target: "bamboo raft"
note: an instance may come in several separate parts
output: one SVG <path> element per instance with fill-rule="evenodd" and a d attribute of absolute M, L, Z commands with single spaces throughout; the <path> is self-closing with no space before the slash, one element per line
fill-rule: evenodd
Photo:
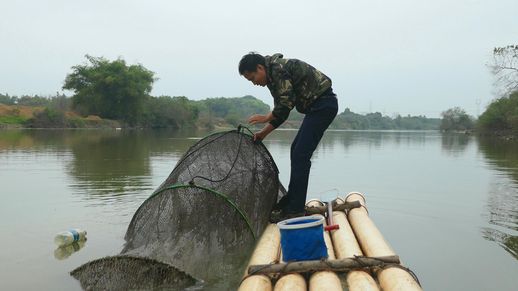
<path fill-rule="evenodd" d="M 287 263 L 283 262 L 280 247 L 280 232 L 276 224 L 269 224 L 263 233 L 252 255 L 238 291 L 296 291 L 300 290 L 321 291 L 347 290 L 354 291 L 358 290 L 367 291 L 373 290 L 396 291 L 407 291 L 422 290 L 416 278 L 410 270 L 402 266 L 399 258 L 385 240 L 382 235 L 368 215 L 364 196 L 357 192 L 351 192 L 343 199 L 337 198 L 332 208 L 332 221 L 339 228 L 333 228 L 329 231 L 324 231 L 324 238 L 328 252 L 327 260 L 293 262 Z M 306 205 L 306 212 L 313 215 L 321 215 L 325 213 L 326 207 L 321 201 L 311 200 Z"/>

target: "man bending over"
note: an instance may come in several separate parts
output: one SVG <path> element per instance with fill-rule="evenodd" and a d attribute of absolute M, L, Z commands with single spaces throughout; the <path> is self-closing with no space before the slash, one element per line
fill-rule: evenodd
<path fill-rule="evenodd" d="M 291 165 L 290 180 L 287 195 L 282 198 L 270 217 L 270 221 L 274 223 L 286 219 L 304 215 L 304 211 L 311 163 L 311 158 L 325 131 L 334 119 L 338 110 L 337 98 L 333 92 L 331 79 L 310 65 L 298 59 L 285 59 L 282 54 L 275 54 L 271 56 L 265 56 L 255 53 L 250 53 L 242 57 L 239 66 L 239 73 L 255 85 L 268 87 L 274 100 L 274 109 L 266 115 L 255 114 L 248 118 L 249 124 L 266 123 L 262 129 L 254 134 L 254 140 L 262 140 L 288 118 L 290 112 L 294 107 L 301 113 L 306 114 L 296 136 L 292 142 L 290 155 Z"/>

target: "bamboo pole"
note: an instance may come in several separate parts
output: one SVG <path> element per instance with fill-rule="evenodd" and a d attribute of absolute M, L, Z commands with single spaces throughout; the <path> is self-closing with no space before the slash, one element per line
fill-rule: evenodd
<path fill-rule="evenodd" d="M 365 206 L 365 200 L 362 193 L 352 192 L 344 199 L 348 202 L 359 201 L 363 207 L 356 208 L 349 210 L 348 215 L 349 221 L 360 245 L 365 255 L 370 257 L 383 256 L 393 256 L 395 253 L 385 240 L 369 216 Z M 377 274 L 381 288 L 385 291 L 407 291 L 422 290 L 420 286 L 408 272 L 398 267 L 388 267 L 378 271 Z"/>
<path fill-rule="evenodd" d="M 357 256 L 364 256 L 344 212 L 342 211 L 333 212 L 333 217 L 334 223 L 339 225 L 339 229 L 330 231 L 333 240 L 336 257 L 340 260 Z M 346 274 L 346 280 L 349 291 L 379 291 L 378 285 L 376 282 L 368 272 L 361 270 L 352 270 Z"/>
<path fill-rule="evenodd" d="M 312 274 L 309 280 L 309 291 L 328 291 L 343 290 L 341 284 L 340 280 L 336 273 L 329 271 L 320 271 Z M 328 251 L 328 260 L 332 260 L 336 258 L 335 257 L 332 241 L 330 236 L 328 232 L 324 232 L 324 240 L 326 244 Z M 309 202 L 305 205 L 311 207 L 318 206 L 325 206 L 321 201 L 313 201 L 315 200 Z M 323 216 L 318 214 L 313 215 L 316 216 Z"/>
<path fill-rule="evenodd" d="M 293 273 L 291 274 L 280 274 L 281 277 L 276 282 L 274 287 L 274 291 L 307 291 L 307 284 L 305 278 L 301 274 L 297 273 Z M 285 263 L 282 257 L 282 250 L 281 248 L 280 255 L 281 258 L 280 263 Z M 253 268 L 253 266 L 250 266 L 249 269 Z"/>
<path fill-rule="evenodd" d="M 314 273 L 310 278 L 309 283 L 309 291 L 333 291 L 338 290 L 342 291 L 343 290 L 340 279 L 336 273 L 329 271 L 322 271 Z"/>
<path fill-rule="evenodd" d="M 307 286 L 306 281 L 302 275 L 298 274 L 289 274 L 282 276 L 276 283 L 274 289 L 274 291 L 305 291 L 307 290 Z"/>
<path fill-rule="evenodd" d="M 238 290 L 241 291 L 271 291 L 272 289 L 272 285 L 269 277 L 268 277 L 264 275 L 253 275 L 243 280 Z"/>
<path fill-rule="evenodd" d="M 274 224 L 269 224 L 263 233 L 255 249 L 249 262 L 249 265 L 265 264 L 269 264 L 278 260 L 280 247 L 280 233 L 278 227 Z M 245 271 L 245 278 L 242 282 L 238 290 L 241 291 L 272 291 L 272 284 L 270 278 L 264 275 L 249 275 L 248 268 Z"/>

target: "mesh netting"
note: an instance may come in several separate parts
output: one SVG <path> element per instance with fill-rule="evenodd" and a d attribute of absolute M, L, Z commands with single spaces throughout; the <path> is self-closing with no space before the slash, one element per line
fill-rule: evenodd
<path fill-rule="evenodd" d="M 250 135 L 243 133 L 240 127 L 236 130 L 214 134 L 199 141 L 186 152 L 164 183 L 142 204 L 133 217 L 125 236 L 126 243 L 120 255 L 106 259 L 111 259 L 125 256 L 150 259 L 137 262 L 144 265 L 159 263 L 179 269 L 210 285 L 233 289 L 238 283 L 243 268 L 255 242 L 255 238 L 261 234 L 268 222 L 269 214 L 274 204 L 285 191 L 278 179 L 278 170 L 270 154 L 262 144 L 254 144 Z M 73 275 L 80 280 L 84 288 L 94 286 L 87 278 L 97 276 L 95 260 L 73 271 Z M 113 269 L 103 267 L 104 272 L 123 272 L 127 274 L 141 273 L 144 268 L 129 268 L 117 266 Z M 105 289 L 120 289 L 117 281 L 122 275 L 112 275 L 113 281 L 104 280 Z M 155 272 L 154 276 L 163 276 L 168 276 L 167 272 Z M 170 280 L 162 277 L 158 282 Z M 133 288 L 148 288 L 148 284 L 143 287 L 137 286 Z M 134 265 L 136 260 L 130 260 Z"/>
<path fill-rule="evenodd" d="M 71 272 L 71 275 L 82 282 L 82 286 L 87 290 L 114 290 L 155 289 L 182 290 L 188 287 L 196 284 L 196 281 L 188 275 L 167 264 L 150 259 L 144 258 L 125 256 L 115 256 L 113 257 L 107 257 L 89 262 Z M 88 284 L 83 284 L 83 282 L 88 282 Z"/>

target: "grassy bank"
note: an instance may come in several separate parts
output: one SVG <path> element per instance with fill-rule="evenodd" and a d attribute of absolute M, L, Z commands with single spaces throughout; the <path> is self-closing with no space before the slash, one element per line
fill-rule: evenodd
<path fill-rule="evenodd" d="M 99 118 L 101 117 L 91 115 L 86 117 L 83 117 L 74 112 L 70 111 L 63 112 L 43 107 L 16 105 L 10 105 L 0 104 L 0 128 L 114 128 L 121 127 L 121 124 L 117 121 Z"/>

